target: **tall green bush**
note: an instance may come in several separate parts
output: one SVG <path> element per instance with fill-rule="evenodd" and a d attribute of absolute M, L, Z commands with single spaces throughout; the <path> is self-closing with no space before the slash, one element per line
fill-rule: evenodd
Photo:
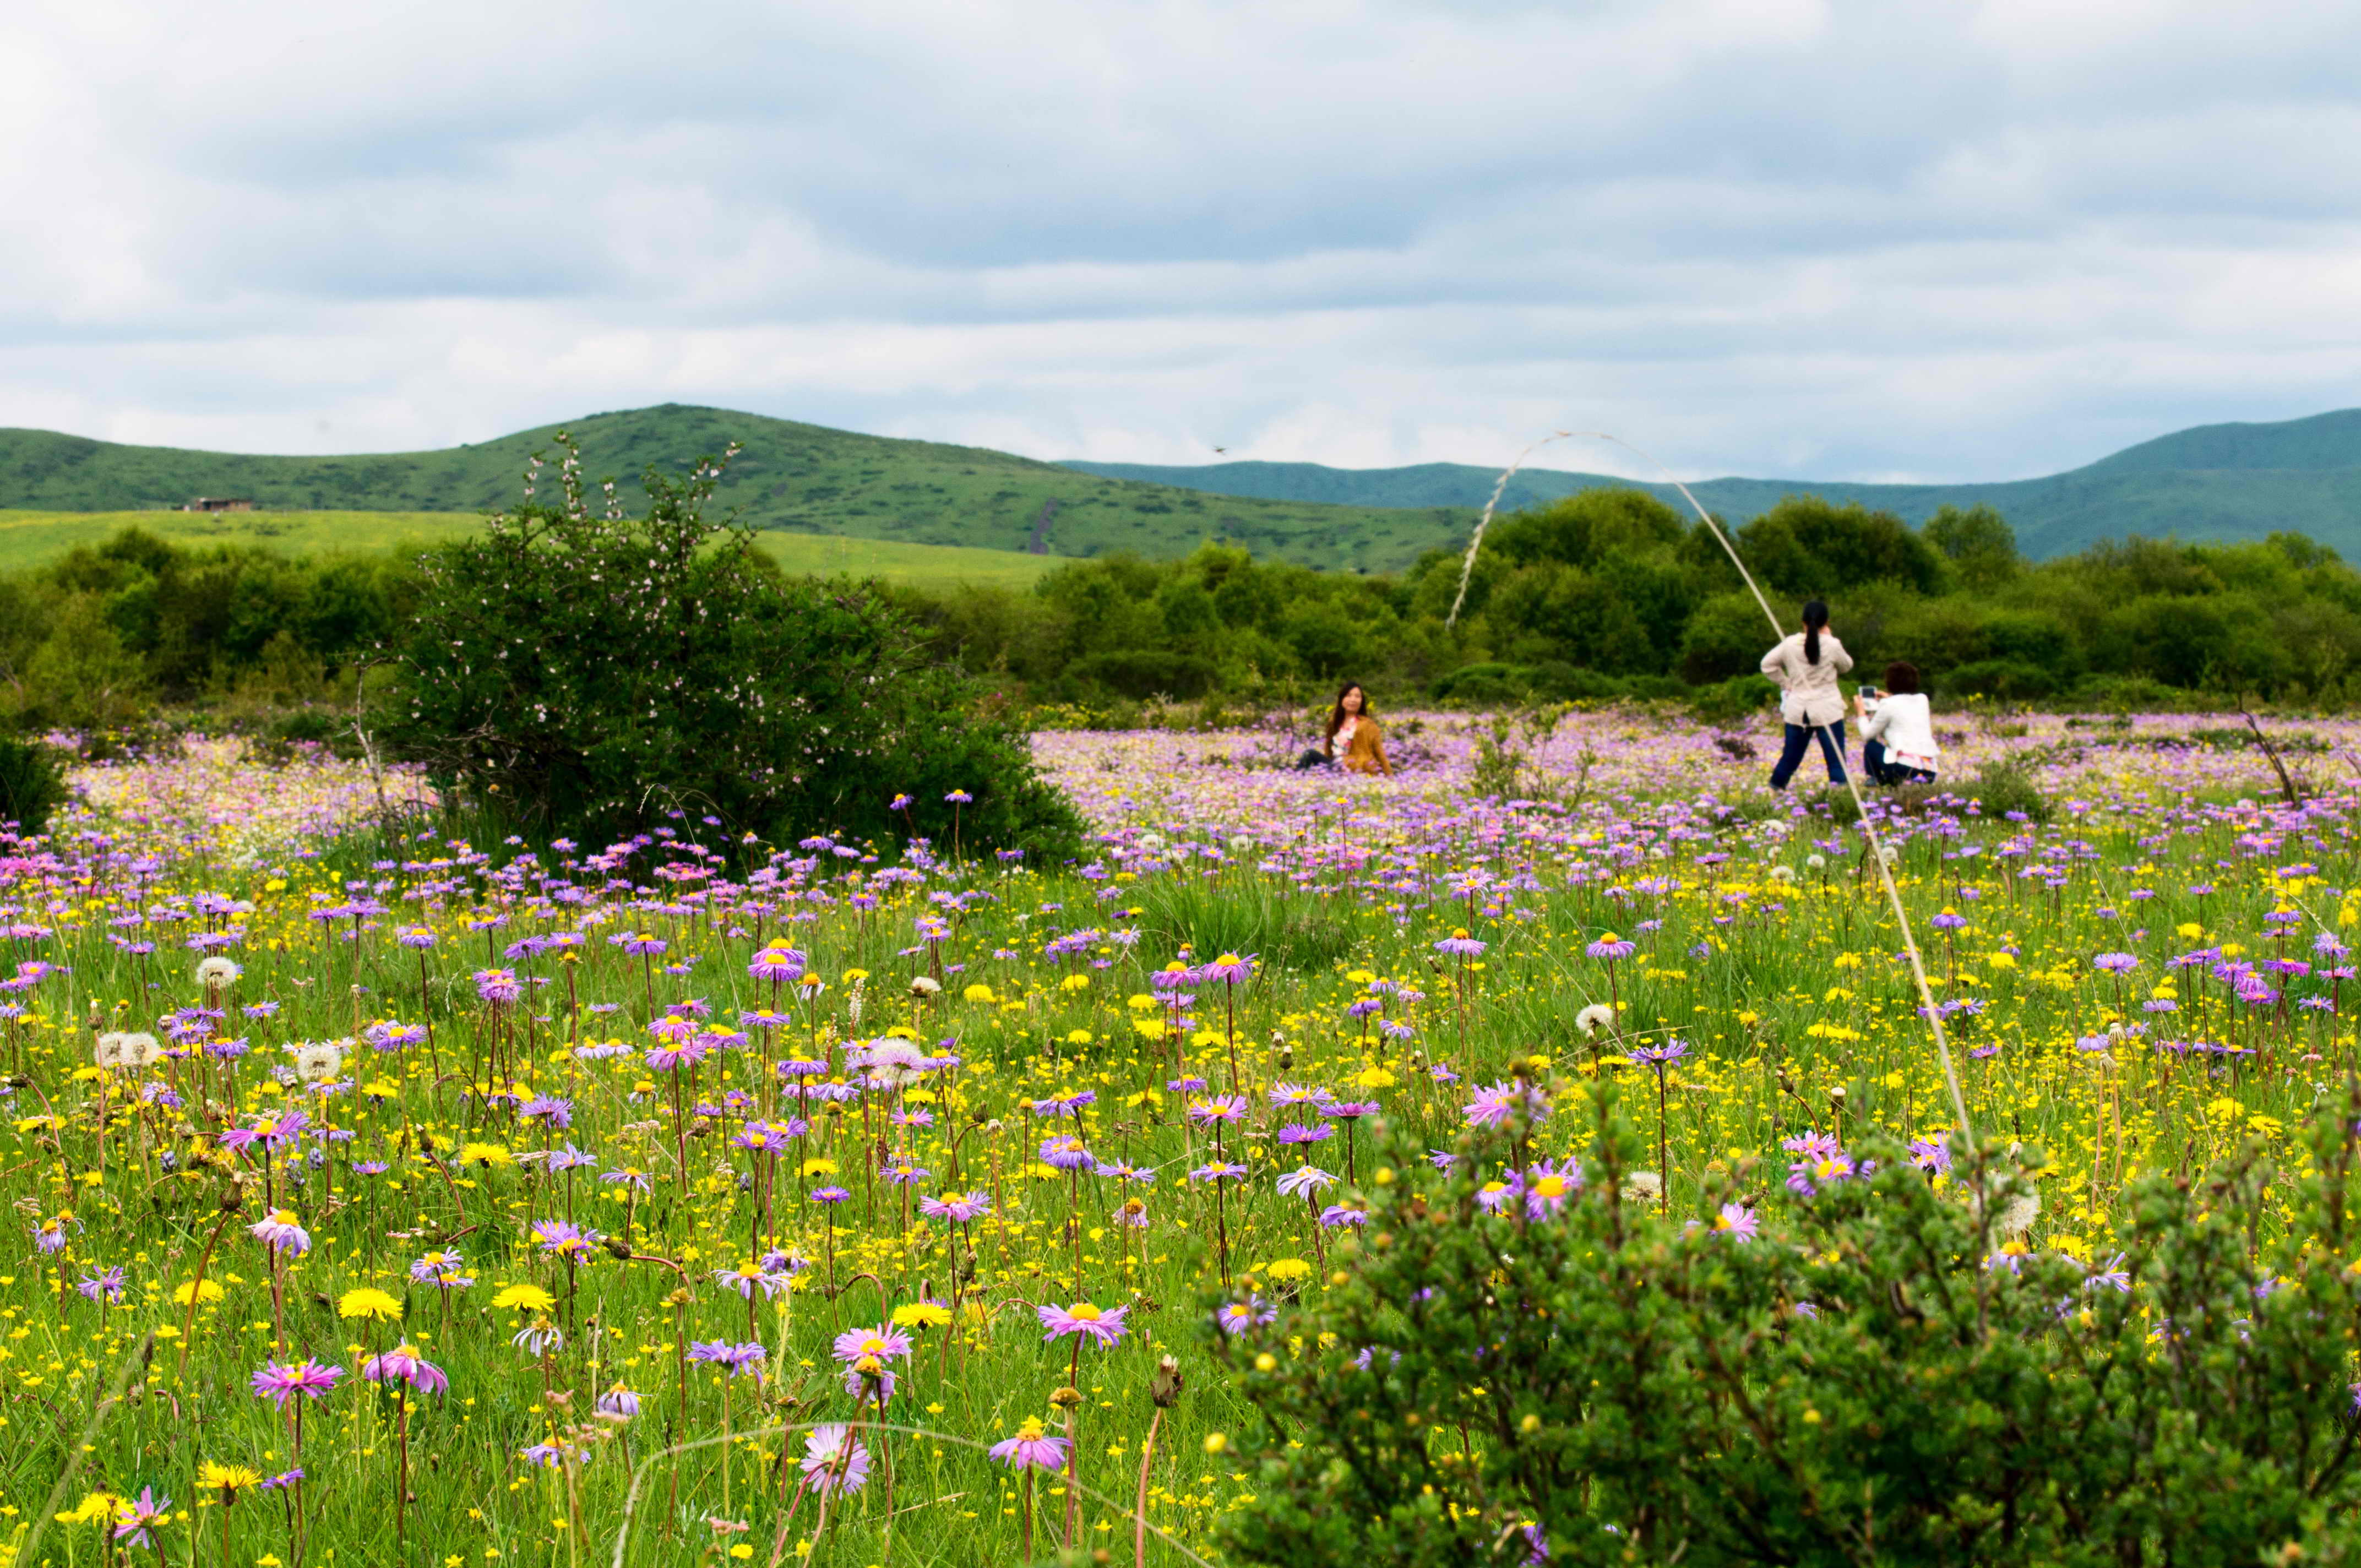
<path fill-rule="evenodd" d="M 25 838 L 44 832 L 54 811 L 71 796 L 60 761 L 50 749 L 30 739 L 0 734 L 0 823 L 13 824 L 15 832 Z"/>
<path fill-rule="evenodd" d="M 1663 1217 L 1633 1171 L 1646 1153 L 1604 1090 L 1594 1098 L 1579 1191 L 1560 1200 L 1519 1181 L 1495 1213 L 1480 1202 L 1496 1163 L 1527 1166 L 1518 1124 L 1461 1141 L 1454 1180 L 1372 1186 L 1364 1242 L 1331 1250 L 1340 1277 L 1264 1332 L 1222 1339 L 1268 1425 L 1243 1443 L 1254 1501 L 1228 1521 L 1235 1560 L 1291 1567 L 1549 1563 L 2083 1564 L 2345 1562 L 2361 1541 L 2361 1428 L 2355 1387 L 2361 1307 L 2354 1181 L 2361 1090 L 2347 1084 L 2282 1168 L 2247 1152 L 2197 1180 L 2150 1179 L 2134 1191 L 2126 1255 L 2082 1261 L 2013 1240 L 2034 1192 L 2026 1169 L 1993 1149 L 1938 1179 L 1892 1143 L 1864 1142 L 1851 1178 L 1806 1179 L 1817 1195 L 1753 1206 L 1780 1177 L 1743 1161 L 1694 1213 Z M 1422 1150 L 1405 1138 L 1390 1153 L 1406 1173 Z"/>
<path fill-rule="evenodd" d="M 784 577 L 752 548 L 751 532 L 704 512 L 726 459 L 704 459 L 686 480 L 649 471 L 645 515 L 626 518 L 609 481 L 603 509 L 594 514 L 571 446 L 559 465 L 557 503 L 528 497 L 474 537 L 424 557 L 420 608 L 398 651 L 402 680 L 385 723 L 388 741 L 470 799 L 541 832 L 620 838 L 684 810 L 775 842 L 826 829 L 882 837 L 914 826 L 949 844 L 1060 850 L 1076 839 L 1080 820 L 1034 768 L 1026 734 L 1007 708 L 983 699 L 961 674 L 930 661 L 910 621 L 870 586 Z"/>

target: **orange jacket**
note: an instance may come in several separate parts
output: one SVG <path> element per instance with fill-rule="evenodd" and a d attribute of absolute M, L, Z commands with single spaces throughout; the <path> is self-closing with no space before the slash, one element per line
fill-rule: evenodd
<path fill-rule="evenodd" d="M 1362 773 L 1391 774 L 1392 770 L 1383 749 L 1381 727 L 1373 719 L 1365 716 L 1358 718 L 1343 756 L 1335 758 L 1344 770 Z M 1327 748 L 1332 757 L 1335 757 L 1334 738 L 1331 737 Z"/>

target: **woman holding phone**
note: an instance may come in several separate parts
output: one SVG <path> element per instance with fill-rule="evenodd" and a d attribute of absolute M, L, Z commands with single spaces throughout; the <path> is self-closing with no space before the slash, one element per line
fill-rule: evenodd
<path fill-rule="evenodd" d="M 1932 729 L 1929 700 L 1920 691 L 1920 674 L 1907 662 L 1894 662 L 1886 667 L 1884 692 L 1865 688 L 1855 696 L 1856 709 L 1862 720 L 1863 770 L 1873 783 L 1883 785 L 1933 782 L 1939 768 L 1939 748 Z"/>

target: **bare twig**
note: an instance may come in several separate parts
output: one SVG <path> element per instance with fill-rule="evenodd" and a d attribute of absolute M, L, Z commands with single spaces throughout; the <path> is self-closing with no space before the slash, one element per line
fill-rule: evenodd
<path fill-rule="evenodd" d="M 2249 729 L 2278 776 L 2290 806 L 2301 806 L 2301 798 L 2297 787 L 2254 715 L 2242 704 L 2240 711 Z"/>

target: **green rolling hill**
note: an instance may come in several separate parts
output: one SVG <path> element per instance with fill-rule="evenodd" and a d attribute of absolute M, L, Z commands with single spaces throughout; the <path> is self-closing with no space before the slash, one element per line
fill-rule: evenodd
<path fill-rule="evenodd" d="M 1944 505 L 1991 504 L 2011 521 L 2026 554 L 2037 557 L 2072 553 L 2102 539 L 2130 535 L 2233 541 L 2293 529 L 2361 561 L 2361 410 L 2345 410 L 2288 422 L 2195 427 L 2141 444 L 2068 473 L 2015 482 L 1905 485 L 1728 477 L 1690 484 L 1699 501 L 1718 514 L 1742 523 L 1791 494 L 1807 493 L 1890 510 L 1916 524 Z M 1469 509 L 1480 506 L 1498 479 L 1498 469 L 1443 463 L 1378 470 L 1335 469 L 1310 464 L 1235 463 L 1195 467 L 1075 462 L 1066 466 L 1095 475 L 1301 504 Z M 1605 475 L 1527 468 L 1513 477 L 1502 502 L 1506 509 L 1542 503 L 1584 488 L 1632 483 Z M 1646 485 L 1666 500 L 1682 505 L 1671 486 Z"/>
<path fill-rule="evenodd" d="M 1457 545 L 1498 475 L 1490 468 L 1445 463 L 1374 471 L 1262 462 L 1183 466 L 1038 462 L 994 451 L 867 435 L 730 411 L 669 404 L 569 421 L 591 475 L 631 482 L 651 464 L 673 472 L 735 440 L 744 445 L 720 493 L 751 526 L 780 534 L 1071 557 L 1126 551 L 1167 557 L 1214 538 L 1245 544 L 1259 554 L 1334 569 L 1399 570 L 1430 547 Z M 2048 557 L 2125 534 L 2237 541 L 2291 528 L 2361 560 L 2361 409 L 2276 423 L 2202 426 L 2148 441 L 2062 475 L 1998 483 L 1920 486 L 1720 477 L 1692 486 L 1703 504 L 1740 522 L 1799 492 L 1862 502 L 1918 523 L 1942 505 L 1992 504 L 2011 521 L 2027 554 Z M 319 457 L 245 455 L 116 444 L 42 431 L 0 429 L 0 508 L 49 519 L 18 536 L 23 548 L 71 525 L 56 513 L 152 513 L 198 496 L 249 497 L 264 511 L 240 529 L 266 534 L 272 514 L 302 513 L 305 544 L 368 547 L 449 529 L 514 499 L 529 454 L 550 446 L 555 425 L 442 451 Z M 1624 479 L 1565 470 L 1528 469 L 1513 480 L 1505 501 L 1512 509 Z M 1670 487 L 1646 486 L 1676 503 Z"/>
<path fill-rule="evenodd" d="M 1409 565 L 1424 548 L 1463 536 L 1470 515 L 1463 509 L 1393 509 L 1231 498 L 1093 475 L 988 450 L 879 437 L 716 409 L 668 405 L 568 421 L 590 476 L 617 477 L 635 501 L 638 476 L 652 465 L 675 472 L 735 440 L 744 445 L 719 494 L 758 530 L 1083 557 L 1122 550 L 1159 556 L 1183 554 L 1209 537 L 1231 540 L 1262 554 L 1329 568 L 1387 570 Z M 531 452 L 549 448 L 556 425 L 467 446 L 418 453 L 315 457 L 245 455 L 116 444 L 38 430 L 0 430 L 0 510 L 118 513 L 177 506 L 196 496 L 247 498 L 269 511 L 477 514 L 514 501 Z M 355 523 L 353 545 L 368 545 L 366 523 Z"/>

